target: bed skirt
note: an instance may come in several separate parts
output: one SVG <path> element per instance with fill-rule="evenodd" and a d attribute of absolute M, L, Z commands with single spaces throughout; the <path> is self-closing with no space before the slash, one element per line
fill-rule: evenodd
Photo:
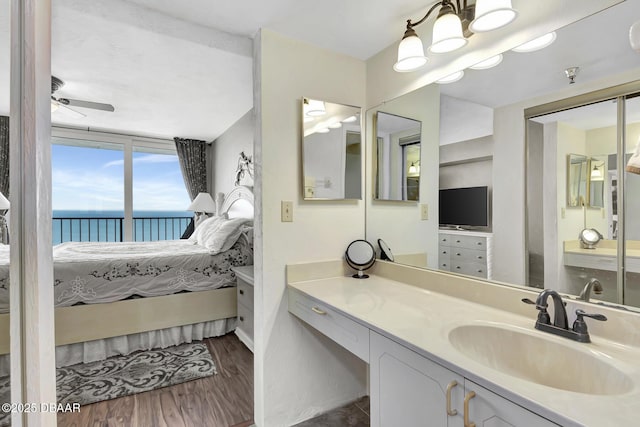
<path fill-rule="evenodd" d="M 79 343 L 64 345 L 56 347 L 56 367 L 60 367 L 102 360 L 112 356 L 129 354 L 135 351 L 169 347 L 184 343 L 202 340 L 206 338 L 220 336 L 235 330 L 237 322 L 237 317 L 223 319 L 133 334 Z M 10 358 L 7 354 L 0 356 L 0 376 L 10 375 Z"/>

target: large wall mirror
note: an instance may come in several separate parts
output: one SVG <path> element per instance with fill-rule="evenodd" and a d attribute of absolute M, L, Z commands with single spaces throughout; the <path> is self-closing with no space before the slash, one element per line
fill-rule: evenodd
<path fill-rule="evenodd" d="M 375 146 L 374 199 L 379 200 L 408 201 L 419 201 L 420 171 L 421 121 L 384 112 L 378 111 L 375 115 L 375 131 L 374 140 Z"/>
<path fill-rule="evenodd" d="M 303 194 L 304 200 L 324 200 L 361 199 L 362 151 L 360 121 L 360 108 L 308 98 L 303 98 L 302 102 L 303 154 Z"/>
<path fill-rule="evenodd" d="M 497 66 L 485 70 L 466 69 L 463 79 L 451 84 L 432 84 L 385 103 L 367 112 L 368 122 L 378 110 L 422 120 L 420 203 L 414 207 L 388 206 L 372 200 L 367 203 L 367 238 L 372 241 L 382 237 L 397 254 L 396 262 L 460 273 L 504 284 L 551 288 L 578 296 L 590 278 L 596 277 L 603 283 L 604 293 L 592 297 L 602 301 L 640 307 L 640 270 L 627 269 L 624 297 L 620 295 L 617 270 L 616 249 L 622 210 L 626 211 L 626 259 L 631 267 L 637 261 L 634 250 L 640 247 L 633 234 L 638 226 L 634 208 L 639 190 L 632 186 L 640 176 L 622 172 L 619 165 L 632 153 L 639 135 L 640 117 L 635 117 L 637 98 L 626 99 L 626 148 L 623 154 L 616 145 L 619 99 L 613 96 L 602 103 L 525 120 L 525 112 L 544 104 L 573 98 L 578 106 L 582 95 L 637 80 L 640 73 L 640 56 L 629 47 L 628 29 L 640 16 L 640 3 L 625 1 L 557 30 L 555 42 L 543 49 L 526 53 L 506 51 L 496 60 Z M 459 208 L 483 214 L 488 204 L 487 227 L 465 224 L 448 228 L 441 227 L 441 195 L 444 190 L 478 189 L 478 203 L 463 203 Z M 595 250 L 579 248 L 578 236 L 583 228 L 594 228 L 604 236 Z M 570 253 L 578 244 L 579 255 L 612 254 L 605 262 L 608 266 L 581 263 Z M 575 66 L 580 68 L 574 84 L 567 78 L 565 70 Z M 625 175 L 625 204 L 621 207 L 619 195 L 621 175 Z M 433 134 L 425 138 L 425 128 Z M 370 137 L 372 147 L 377 143 Z"/>

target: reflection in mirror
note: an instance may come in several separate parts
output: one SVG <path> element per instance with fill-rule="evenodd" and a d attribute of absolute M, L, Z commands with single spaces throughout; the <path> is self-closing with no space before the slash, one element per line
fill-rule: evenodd
<path fill-rule="evenodd" d="M 375 202 L 367 205 L 367 238 L 383 237 L 399 254 L 416 252 L 418 236 L 422 241 L 426 266 L 486 278 L 500 283 L 551 288 L 577 296 L 592 276 L 604 283 L 604 293 L 594 298 L 640 306 L 640 298 L 633 300 L 634 286 L 627 286 L 624 291 L 627 297 L 620 299 L 616 255 L 619 222 L 617 192 L 620 179 L 615 135 L 616 104 L 608 100 L 605 112 L 584 118 L 580 126 L 567 127 L 564 119 L 546 123 L 543 118 L 525 123 L 525 109 L 633 81 L 638 75 L 638 55 L 629 47 L 628 30 L 640 14 L 640 2 L 623 2 L 558 30 L 555 42 L 544 49 L 530 53 L 503 52 L 503 62 L 490 70 L 465 70 L 464 78 L 452 84 L 436 85 L 430 95 L 421 97 L 424 108 L 416 107 L 414 99 L 424 88 L 384 103 L 384 111 L 392 103 L 396 109 L 410 110 L 412 117 L 422 118 L 436 99 L 440 106 L 439 123 L 440 144 L 435 148 L 438 161 L 431 164 L 423 152 L 435 150 L 423 137 L 421 173 L 433 168 L 439 171 L 439 179 L 427 183 L 422 179 L 420 190 L 422 194 L 440 189 L 487 186 L 491 197 L 491 232 L 444 230 L 426 224 L 438 219 L 438 200 L 432 197 L 421 199 L 428 203 L 428 221 L 411 221 L 412 213 L 404 219 L 412 225 L 397 231 L 396 212 L 384 211 Z M 578 244 L 578 234 L 583 228 L 595 228 L 605 237 L 591 252 L 612 251 L 611 269 L 566 265 L 572 262 L 566 252 Z M 567 154 L 578 154 L 584 157 L 579 167 L 582 176 L 574 181 L 574 194 L 570 195 L 567 168 Z M 558 149 L 545 149 L 551 138 L 554 125 L 557 133 L 566 133 L 571 138 Z M 627 116 L 627 157 L 639 135 L 630 131 L 640 121 Z M 564 69 L 578 64 L 582 68 L 572 85 L 565 75 Z M 607 47 L 602 49 L 581 49 L 588 44 Z M 396 262 L 416 265 L 397 255 Z M 568 209 L 568 199 L 574 199 L 575 209 Z M 627 248 L 636 245 L 627 234 Z M 585 134 L 589 134 L 590 146 L 586 149 Z M 590 204 L 580 210 L 580 199 Z M 440 242 L 435 248 L 426 242 Z M 586 124 L 594 130 L 580 129 Z M 639 210 L 627 207 L 633 213 Z"/>
<path fill-rule="evenodd" d="M 413 119 L 378 111 L 375 117 L 376 168 L 374 198 L 378 200 L 409 201 L 419 201 L 420 173 L 421 122 Z"/>
<path fill-rule="evenodd" d="M 587 157 L 583 155 L 573 154 L 569 154 L 567 157 L 567 207 L 580 207 L 588 205 L 588 175 L 590 175 L 589 161 Z"/>
<path fill-rule="evenodd" d="M 324 200 L 361 199 L 361 170 L 362 158 L 360 120 L 360 108 L 318 100 L 303 98 L 302 112 L 303 142 L 303 173 L 304 181 L 303 196 L 305 200 Z"/>

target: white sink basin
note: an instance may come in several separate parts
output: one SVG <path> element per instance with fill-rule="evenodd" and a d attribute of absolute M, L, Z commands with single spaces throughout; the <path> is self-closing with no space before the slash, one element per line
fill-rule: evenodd
<path fill-rule="evenodd" d="M 576 348 L 576 346 L 587 346 L 589 345 L 570 342 L 566 345 L 541 337 L 537 333 L 531 334 L 522 331 L 489 325 L 463 325 L 449 332 L 449 341 L 458 351 L 484 365 L 506 374 L 535 383 L 554 388 L 573 392 L 597 395 L 614 395 L 627 393 L 633 389 L 632 379 L 604 360 L 603 356 L 591 353 L 588 348 Z"/>

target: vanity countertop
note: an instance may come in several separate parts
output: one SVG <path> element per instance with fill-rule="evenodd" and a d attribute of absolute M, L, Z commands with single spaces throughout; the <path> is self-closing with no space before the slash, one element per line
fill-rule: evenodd
<path fill-rule="evenodd" d="M 563 241 L 564 253 L 564 264 L 569 266 L 598 269 L 612 271 L 617 271 L 617 241 L 613 240 L 603 240 L 598 243 L 594 249 L 586 249 L 581 247 L 578 240 Z M 627 267 L 627 271 L 638 273 L 640 270 L 640 241 L 628 241 L 626 247 Z"/>
<path fill-rule="evenodd" d="M 289 277 L 288 289 L 300 292 L 320 303 L 330 306 L 353 320 L 394 340 L 481 385 L 563 426 L 611 426 L 634 425 L 640 417 L 640 348 L 628 344 L 618 343 L 592 334 L 592 344 L 582 344 L 533 329 L 537 311 L 532 309 L 529 317 L 436 292 L 373 274 L 366 280 L 358 280 L 345 276 L 297 280 L 301 277 Z M 585 352 L 604 360 L 628 376 L 634 385 L 629 393 L 613 395 L 593 395 L 561 390 L 533 383 L 488 367 L 456 350 L 448 339 L 449 332 L 461 325 L 504 325 L 511 329 L 538 335 L 579 352 Z M 495 352 L 509 352 L 509 343 L 505 342 L 503 348 L 495 348 Z M 491 292 L 490 287 L 482 292 Z M 512 304 L 521 304 L 518 299 Z"/>

